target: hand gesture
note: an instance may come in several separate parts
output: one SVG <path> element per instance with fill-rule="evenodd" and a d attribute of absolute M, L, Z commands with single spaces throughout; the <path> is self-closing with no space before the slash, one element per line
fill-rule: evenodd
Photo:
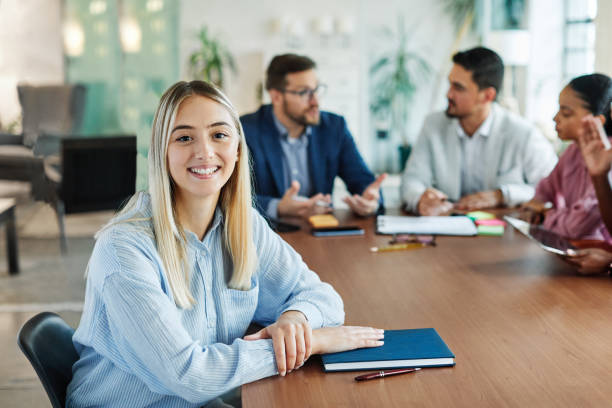
<path fill-rule="evenodd" d="M 278 371 L 281 376 L 298 368 L 309 358 L 312 353 L 313 341 L 313 332 L 306 318 L 301 312 L 295 311 L 287 311 L 281 315 L 275 323 L 253 334 L 244 337 L 244 340 L 272 339 Z"/>
<path fill-rule="evenodd" d="M 487 191 L 479 192 L 463 196 L 455 206 L 458 210 L 466 210 L 470 211 L 474 210 L 494 208 L 498 207 L 503 204 L 503 195 L 501 190 L 493 190 Z"/>
<path fill-rule="evenodd" d="M 384 344 L 384 330 L 369 327 L 347 326 L 340 326 L 336 327 L 327 327 L 314 330 L 312 339 L 313 349 L 313 354 L 321 354 L 338 352 L 367 347 L 378 347 Z"/>
<path fill-rule="evenodd" d="M 590 115 L 583 119 L 583 131 L 579 133 L 577 141 L 586 165 L 591 176 L 599 176 L 606 175 L 610 170 L 612 162 L 612 149 L 606 150 L 599 134 L 595 121 L 600 120 Z"/>
<path fill-rule="evenodd" d="M 435 216 L 447 214 L 454 208 L 453 204 L 447 200 L 448 198 L 446 194 L 434 188 L 428 188 L 422 195 L 417 206 L 417 211 L 420 215 L 427 216 Z"/>
<path fill-rule="evenodd" d="M 354 195 L 345 197 L 343 200 L 353 211 L 359 215 L 364 216 L 370 215 L 376 212 L 379 206 L 380 192 L 380 188 L 382 183 L 386 178 L 388 174 L 384 173 L 376 179 L 376 180 L 366 187 L 361 195 L 354 194 Z"/>
<path fill-rule="evenodd" d="M 586 249 L 572 250 L 568 250 L 568 255 L 562 259 L 576 267 L 578 273 L 585 275 L 598 274 L 607 272 L 612 262 L 612 253 L 603 249 L 597 248 L 584 248 Z"/>
<path fill-rule="evenodd" d="M 278 205 L 277 210 L 279 216 L 297 216 L 305 218 L 313 214 L 318 214 L 327 213 L 332 211 L 331 204 L 331 198 L 329 194 L 326 195 L 319 193 L 308 199 L 304 200 L 299 200 L 297 195 L 300 188 L 299 182 L 293 181 L 289 189 L 286 190 Z"/>
<path fill-rule="evenodd" d="M 519 218 L 532 224 L 541 224 L 544 220 L 547 211 L 552 208 L 551 203 L 543 203 L 535 199 L 529 201 L 522 204 L 519 209 L 520 213 Z"/>

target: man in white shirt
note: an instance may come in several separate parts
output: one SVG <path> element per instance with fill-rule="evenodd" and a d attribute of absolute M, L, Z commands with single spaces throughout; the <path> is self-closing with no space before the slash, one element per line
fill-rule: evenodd
<path fill-rule="evenodd" d="M 424 215 L 439 215 L 449 213 L 452 209 L 469 210 L 516 205 L 533 197 L 535 185 L 542 178 L 549 174 L 557 162 L 557 157 L 551 145 L 532 124 L 494 103 L 503 83 L 504 66 L 501 58 L 493 51 L 483 47 L 478 47 L 453 55 L 454 64 L 449 75 L 448 106 L 445 112 L 436 112 L 427 117 L 402 177 L 401 196 L 407 210 Z"/>

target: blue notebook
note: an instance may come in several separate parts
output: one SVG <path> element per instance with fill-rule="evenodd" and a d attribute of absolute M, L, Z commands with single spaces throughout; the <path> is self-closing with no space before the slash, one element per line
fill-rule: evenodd
<path fill-rule="evenodd" d="M 420 367 L 432 367 L 451 366 L 455 365 L 454 355 L 433 327 L 423 329 L 391 330 L 386 330 L 384 334 L 384 345 L 379 347 L 358 349 L 344 352 L 325 354 L 321 356 L 325 371 L 344 371 Z"/>

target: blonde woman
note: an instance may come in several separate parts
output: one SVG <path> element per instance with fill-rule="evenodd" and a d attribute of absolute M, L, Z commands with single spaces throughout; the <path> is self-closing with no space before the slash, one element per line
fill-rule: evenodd
<path fill-rule="evenodd" d="M 343 304 L 337 293 L 305 265 L 298 254 L 272 231 L 252 207 L 248 155 L 244 137 L 236 112 L 221 92 L 203 81 L 175 83 L 162 97 L 154 119 L 149 161 L 149 193 L 137 193 L 125 207 L 99 234 L 89 263 L 84 311 L 73 341 L 80 358 L 73 366 L 73 377 L 67 391 L 67 406 L 190 407 L 221 403 L 217 397 L 245 383 L 276 374 L 284 375 L 300 367 L 311 354 L 382 345 L 383 331 L 371 328 L 339 326 L 344 320 Z M 266 327 L 260 331 L 242 338 L 252 320 Z"/>

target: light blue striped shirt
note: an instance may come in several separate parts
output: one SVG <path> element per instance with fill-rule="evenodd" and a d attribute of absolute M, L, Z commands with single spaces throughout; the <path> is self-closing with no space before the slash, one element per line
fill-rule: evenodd
<path fill-rule="evenodd" d="M 471 137 L 467 135 L 460 124 L 458 119 L 453 119 L 456 123 L 457 133 L 459 137 L 461 149 L 461 196 L 477 193 L 485 190 L 486 173 L 487 173 L 485 158 L 487 153 L 487 145 L 491 130 L 494 113 L 492 109 L 487 117 Z"/>
<path fill-rule="evenodd" d="M 271 230 L 257 211 L 253 209 L 255 245 L 259 260 L 250 291 L 228 289 L 227 282 L 231 273 L 231 259 L 222 248 L 223 213 L 217 208 L 209 231 L 201 242 L 193 233 L 187 232 L 187 257 L 191 266 L 190 287 L 196 302 L 193 308 L 187 310 L 176 307 L 152 234 L 150 199 L 148 194 L 142 193 L 134 210 L 121 218 L 144 218 L 148 220 L 117 223 L 100 233 L 89 263 L 84 310 L 73 341 L 80 358 L 73 366 L 73 377 L 67 391 L 67 407 L 101 406 L 126 407 L 197 407 L 236 387 L 278 373 L 271 340 L 246 341 L 241 339 L 252 320 L 265 326 L 271 324 L 286 310 L 298 310 L 304 313 L 313 329 L 342 324 L 344 319 L 342 300 L 330 285 L 321 282 L 290 246 Z"/>

